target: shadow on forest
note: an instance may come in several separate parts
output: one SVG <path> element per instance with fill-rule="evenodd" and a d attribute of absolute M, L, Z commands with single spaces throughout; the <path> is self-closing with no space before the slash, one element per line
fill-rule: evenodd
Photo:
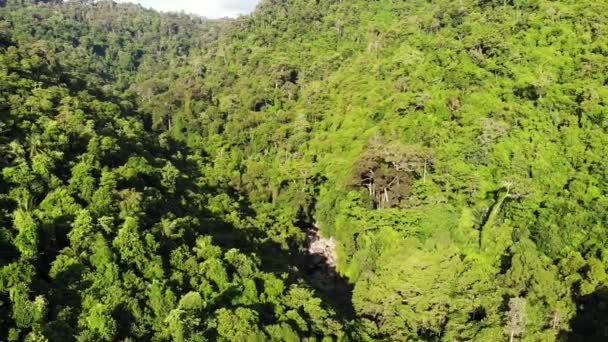
<path fill-rule="evenodd" d="M 244 253 L 255 253 L 261 260 L 260 270 L 279 275 L 288 273 L 287 284 L 305 284 L 312 288 L 325 307 L 336 313 L 335 319 L 345 322 L 354 317 L 354 311 L 351 299 L 352 288 L 347 281 L 328 265 L 325 256 L 308 252 L 307 241 L 293 239 L 287 242 L 287 247 L 271 240 L 261 227 L 236 227 L 224 219 L 221 215 L 210 212 L 205 194 L 213 195 L 226 194 L 239 206 L 238 210 L 240 217 L 255 217 L 255 211 L 239 192 L 229 187 L 216 188 L 198 183 L 201 172 L 200 165 L 185 156 L 197 154 L 180 142 L 169 141 L 163 149 L 153 146 L 146 149 L 124 147 L 126 155 L 144 156 L 154 168 L 161 169 L 164 165 L 154 159 L 156 155 L 171 156 L 171 161 L 185 176 L 177 179 L 172 190 L 163 186 L 159 177 L 152 175 L 138 175 L 117 182 L 116 191 L 127 189 L 139 192 L 145 200 L 145 213 L 140 216 L 140 229 L 153 232 L 159 243 L 158 253 L 163 256 L 163 263 L 168 272 L 171 268 L 169 261 L 171 252 L 183 243 L 192 247 L 200 234 L 212 237 L 214 244 L 226 251 L 234 247 Z M 61 251 L 71 245 L 68 236 L 74 217 L 62 217 L 48 224 L 49 234 L 39 236 L 45 247 L 34 264 L 40 276 L 32 282 L 32 295 L 43 294 L 48 300 L 50 309 L 48 315 L 50 322 L 44 330 L 54 340 L 71 341 L 76 337 L 78 316 L 82 313 L 83 295 L 92 287 L 92 280 L 85 277 L 88 267 L 84 264 L 78 263 L 65 267 L 53 277 L 49 275 L 52 265 Z M 118 336 L 127 336 L 135 319 L 129 307 L 121 303 L 112 313 L 119 323 L 117 329 Z M 176 239 L 163 233 L 158 227 L 164 217 L 179 218 L 197 218 L 192 220 L 186 219 L 180 223 L 188 227 L 180 238 Z M 261 322 L 271 322 L 273 308 L 258 304 Z M 18 250 L 2 248 L 0 259 L 17 260 Z M 231 297 L 238 296 L 238 290 L 225 292 L 222 303 L 231 303 Z M 304 231 L 313 226 L 311 222 L 297 222 Z M 147 277 L 136 267 L 129 270 L 143 279 Z M 113 169 L 127 161 L 107 161 Z M 119 218 L 117 210 L 109 211 L 106 215 Z M 8 333 L 0 327 L 0 339 Z M 117 218 L 114 223 L 117 230 L 121 223 Z M 102 232 L 108 240 L 113 238 L 107 232 Z M 85 208 L 89 203 L 77 199 Z"/>
<path fill-rule="evenodd" d="M 339 274 L 333 266 L 328 265 L 325 255 L 309 253 L 309 241 L 298 241 L 294 239 L 287 241 L 288 248 L 284 248 L 280 244 L 269 239 L 266 233 L 258 227 L 249 227 L 245 229 L 239 229 L 210 213 L 201 212 L 201 208 L 180 208 L 185 210 L 184 214 L 198 211 L 198 218 L 202 218 L 200 234 L 205 234 L 211 236 L 215 244 L 225 249 L 236 248 L 243 252 L 254 253 L 261 259 L 261 271 L 277 274 L 288 273 L 287 285 L 298 283 L 304 283 L 314 290 L 317 296 L 322 300 L 324 305 L 336 312 L 336 318 L 344 322 L 354 318 L 355 311 L 352 302 L 352 286 L 348 283 L 347 279 Z M 243 195 L 233 188 L 214 188 L 205 186 L 201 188 L 197 187 L 193 191 L 211 194 L 228 194 L 239 206 L 239 214 L 244 217 L 254 217 L 256 214 L 251 205 Z M 314 228 L 313 223 L 299 217 L 296 225 L 302 229 L 307 237 Z M 199 172 L 196 165 L 176 164 L 181 170 L 188 170 L 189 175 Z M 176 141 L 172 141 L 174 151 L 191 151 L 184 145 Z"/>
<path fill-rule="evenodd" d="M 309 241 L 300 241 L 292 240 L 287 242 L 290 248 L 286 249 L 279 244 L 268 239 L 265 233 L 256 227 L 245 229 L 238 229 L 216 218 L 210 217 L 205 220 L 204 228 L 202 233 L 212 236 L 215 244 L 225 249 L 236 248 L 243 252 L 256 254 L 260 258 L 262 271 L 277 274 L 288 273 L 287 284 L 304 283 L 314 290 L 317 296 L 322 300 L 324 305 L 336 312 L 336 318 L 344 322 L 354 318 L 354 308 L 352 302 L 352 286 L 348 283 L 347 279 L 339 274 L 333 266 L 328 265 L 327 257 L 321 254 L 309 252 Z M 242 200 L 238 203 L 242 206 L 240 210 L 243 215 L 254 215 L 253 211 L 247 203 Z M 307 233 L 312 228 L 300 227 Z M 308 227 L 313 227 L 311 223 Z"/>
<path fill-rule="evenodd" d="M 577 311 L 574 317 L 570 320 L 569 324 L 571 331 L 559 333 L 558 341 L 571 342 L 579 342 L 608 341 L 608 288 L 601 288 L 588 295 L 575 298 L 575 302 L 577 306 Z"/>
<path fill-rule="evenodd" d="M 316 228 L 304 228 L 307 232 L 307 239 L 304 252 L 299 254 L 295 261 L 304 280 L 312 287 L 316 289 L 318 294 L 325 302 L 333 307 L 341 318 L 348 320 L 353 319 L 355 314 L 354 308 L 352 302 L 352 286 L 347 279 L 338 273 L 335 266 L 331 265 L 326 255 L 310 252 L 311 237 L 312 233 L 316 233 Z M 308 227 L 314 227 L 311 223 Z"/>

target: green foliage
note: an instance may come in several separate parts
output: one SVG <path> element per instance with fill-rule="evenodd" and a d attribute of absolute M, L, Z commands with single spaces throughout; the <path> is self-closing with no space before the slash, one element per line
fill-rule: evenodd
<path fill-rule="evenodd" d="M 18 209 L 14 214 L 14 225 L 18 232 L 15 238 L 15 247 L 19 250 L 23 257 L 28 258 L 34 257 L 37 254 L 39 238 L 38 226 L 31 214 L 25 211 Z"/>
<path fill-rule="evenodd" d="M 584 303 L 593 309 L 580 317 L 595 317 L 604 311 L 588 303 L 608 287 L 606 231 L 608 92 L 607 4 L 595 1 L 354 1 L 262 0 L 253 14 L 232 20 L 212 21 L 184 14 L 158 13 L 137 5 L 100 1 L 0 1 L 0 340 L 51 341 L 364 340 L 549 341 L 588 334 L 575 323 Z M 317 229 L 335 245 L 335 265 L 319 265 L 318 256 L 306 257 L 307 234 L 301 230 Z M 315 281 L 315 268 L 324 268 L 323 281 Z"/>

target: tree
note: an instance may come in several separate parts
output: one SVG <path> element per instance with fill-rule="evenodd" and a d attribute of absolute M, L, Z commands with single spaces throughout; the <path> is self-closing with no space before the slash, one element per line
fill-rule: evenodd
<path fill-rule="evenodd" d="M 86 328 L 93 332 L 94 336 L 105 341 L 112 341 L 117 331 L 117 324 L 111 314 L 111 308 L 106 305 L 100 303 L 96 303 L 90 308 L 85 324 Z"/>
<path fill-rule="evenodd" d="M 14 213 L 14 225 L 18 232 L 15 241 L 15 245 L 24 258 L 34 258 L 38 251 L 39 234 L 38 225 L 33 218 L 31 213 L 18 208 Z"/>

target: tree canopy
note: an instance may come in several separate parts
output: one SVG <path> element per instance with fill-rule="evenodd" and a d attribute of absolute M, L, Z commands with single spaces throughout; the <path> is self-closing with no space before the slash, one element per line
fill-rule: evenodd
<path fill-rule="evenodd" d="M 372 341 L 606 341 L 606 289 L 608 285 L 608 175 L 604 159 L 608 152 L 608 3 L 600 1 L 478 0 L 396 1 L 262 0 L 253 14 L 235 19 L 209 20 L 192 15 L 154 12 L 138 5 L 101 1 L 0 1 L 0 340 L 22 341 Z M 309 274 L 321 258 L 306 251 L 311 228 L 336 242 L 337 264 L 327 266 L 325 284 Z"/>

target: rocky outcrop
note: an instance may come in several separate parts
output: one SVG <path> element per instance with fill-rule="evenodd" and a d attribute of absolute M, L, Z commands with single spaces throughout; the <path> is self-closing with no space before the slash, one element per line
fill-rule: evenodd
<path fill-rule="evenodd" d="M 341 276 L 336 270 L 338 260 L 336 248 L 338 242 L 332 237 L 326 238 L 321 236 L 316 225 L 314 225 L 306 231 L 307 236 L 306 245 L 306 255 L 300 267 L 310 285 L 312 285 L 326 301 L 334 303 L 334 307 L 345 317 L 351 317 L 354 313 L 351 298 L 352 292 L 352 288 L 347 279 Z"/>
<path fill-rule="evenodd" d="M 317 230 L 310 230 L 307 235 L 308 247 L 308 253 L 312 256 L 311 261 L 324 264 L 327 266 L 336 268 L 337 263 L 336 242 L 334 237 L 326 238 L 322 237 Z"/>

